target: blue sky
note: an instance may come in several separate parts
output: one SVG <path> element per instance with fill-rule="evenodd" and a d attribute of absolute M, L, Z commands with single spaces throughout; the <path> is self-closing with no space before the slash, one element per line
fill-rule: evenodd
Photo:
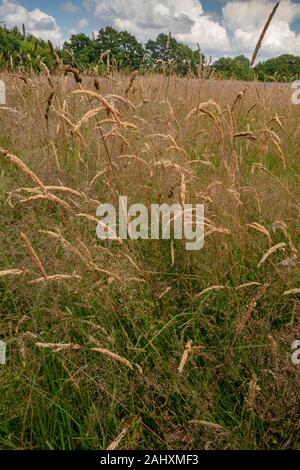
<path fill-rule="evenodd" d="M 231 56 L 243 53 L 250 56 L 264 23 L 277 0 L 108 0 L 53 0 L 49 1 L 27 0 L 0 0 L 0 20 L 4 20 L 7 26 L 20 26 L 25 23 L 27 31 L 45 39 L 50 39 L 59 45 L 72 34 L 79 32 L 90 34 L 104 26 L 111 25 L 118 29 L 126 29 L 143 42 L 161 32 L 171 31 L 174 37 L 195 47 L 198 41 L 204 53 L 217 57 L 224 55 Z M 300 54 L 300 0 L 282 0 L 279 8 L 265 39 L 261 54 L 261 59 L 285 53 Z"/>

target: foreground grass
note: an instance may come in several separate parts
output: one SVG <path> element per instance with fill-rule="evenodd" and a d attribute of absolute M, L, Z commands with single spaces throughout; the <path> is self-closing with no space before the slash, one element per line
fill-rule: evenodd
<path fill-rule="evenodd" d="M 299 368 L 291 363 L 290 345 L 299 335 L 300 304 L 296 294 L 282 295 L 299 287 L 299 180 L 298 109 L 291 104 L 289 87 L 173 78 L 167 84 L 163 77 L 123 77 L 103 78 L 95 85 L 92 78 L 85 77 L 81 88 L 105 95 L 112 106 L 120 112 L 119 119 L 105 106 L 75 129 L 84 114 L 102 104 L 96 96 L 72 93 L 81 87 L 67 77 L 21 78 L 3 75 L 8 91 L 8 109 L 0 109 L 0 130 L 1 278 L 0 338 L 8 343 L 8 362 L 0 368 L 1 408 L 0 448 L 10 449 L 107 449 L 124 430 L 118 449 L 299 449 Z M 122 244 L 96 239 L 94 216 L 99 202 L 117 203 L 119 193 L 129 197 L 130 202 L 204 203 L 207 216 L 205 247 L 200 252 L 187 252 L 182 241 L 127 241 Z M 21 159 L 48 189 L 46 193 L 10 154 Z M 43 269 L 47 275 L 70 275 L 70 279 L 49 279 L 36 283 Z M 186 346 L 193 343 L 182 373 L 177 370 Z M 282 243 L 278 248 L 259 264 L 269 249 Z M 39 267 L 31 251 L 35 251 L 43 267 Z M 21 270 L 22 274 L 7 273 L 8 268 Z M 49 201 L 49 193 L 61 199 Z"/>

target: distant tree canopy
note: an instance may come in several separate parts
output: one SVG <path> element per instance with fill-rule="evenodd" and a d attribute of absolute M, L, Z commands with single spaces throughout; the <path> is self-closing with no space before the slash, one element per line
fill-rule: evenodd
<path fill-rule="evenodd" d="M 198 51 L 194 51 L 187 45 L 179 42 L 170 35 L 160 33 L 155 40 L 150 40 L 145 44 L 146 55 L 146 59 L 145 61 L 148 67 L 156 69 L 160 69 L 167 66 L 172 66 L 175 72 L 179 74 L 185 75 L 190 72 L 197 74 L 197 67 L 205 61 L 205 57 Z"/>
<path fill-rule="evenodd" d="M 144 51 L 143 46 L 139 43 L 135 37 L 126 31 L 119 32 L 111 27 L 106 27 L 105 29 L 101 29 L 98 34 L 95 41 L 96 47 L 100 54 L 109 50 L 112 57 L 120 68 L 130 68 L 137 69 L 142 65 L 143 61 Z"/>
<path fill-rule="evenodd" d="M 64 43 L 64 49 L 71 52 L 76 62 L 82 66 L 87 66 L 89 63 L 97 61 L 97 53 L 94 46 L 92 39 L 82 33 L 78 34 L 73 34 L 68 41 Z M 63 58 L 67 59 L 68 56 L 64 54 L 63 50 Z"/>
<path fill-rule="evenodd" d="M 54 60 L 48 45 L 45 41 L 38 39 L 31 35 L 23 36 L 16 27 L 10 30 L 4 27 L 0 27 L 0 68 L 7 68 L 8 64 L 11 67 L 18 67 L 22 66 L 26 69 L 31 69 L 35 71 L 41 71 L 41 63 L 44 63 L 48 68 L 52 67 Z"/>
<path fill-rule="evenodd" d="M 155 40 L 149 40 L 144 47 L 133 35 L 126 31 L 118 31 L 111 27 L 105 27 L 91 37 L 81 33 L 72 35 L 57 52 L 64 63 L 72 62 L 80 68 L 85 69 L 91 67 L 97 67 L 99 71 L 107 69 L 107 64 L 116 66 L 117 70 L 135 70 L 148 71 L 152 70 L 169 72 L 173 71 L 178 74 L 183 75 L 190 73 L 197 75 L 197 68 L 200 64 L 205 62 L 205 57 L 198 51 L 194 51 L 187 45 L 179 42 L 168 34 L 159 34 Z M 0 66 L 4 68 L 12 65 L 16 68 L 22 65 L 27 68 L 31 67 L 37 71 L 41 69 L 41 61 L 50 68 L 54 61 L 47 43 L 28 35 L 24 37 L 16 28 L 11 30 L 0 26 Z"/>
<path fill-rule="evenodd" d="M 188 46 L 180 42 L 166 34 L 159 34 L 155 40 L 149 40 L 144 47 L 135 37 L 126 31 L 118 31 L 111 27 L 107 27 L 102 29 L 98 32 L 97 36 L 92 39 L 83 34 L 72 35 L 69 41 L 64 43 L 63 49 L 68 49 L 73 55 L 78 64 L 83 67 L 92 63 L 99 63 L 107 51 L 109 51 L 110 62 L 114 61 L 120 69 L 148 69 L 162 70 L 165 66 L 169 70 L 171 66 L 175 72 L 183 75 L 191 71 L 196 74 L 199 63 L 205 60 L 204 56 L 193 50 Z"/>
<path fill-rule="evenodd" d="M 119 68 L 130 68 L 135 69 L 140 67 L 143 62 L 144 49 L 142 45 L 137 41 L 135 37 L 126 31 L 119 32 L 111 27 L 107 27 L 100 30 L 96 37 L 90 38 L 84 34 L 80 34 L 72 35 L 69 41 L 65 42 L 63 46 L 63 50 L 66 49 L 72 53 L 77 63 L 82 67 L 92 64 L 99 64 L 103 55 L 109 51 L 109 57 L 110 61 L 114 60 Z"/>
<path fill-rule="evenodd" d="M 138 69 L 142 72 L 155 71 L 168 74 L 174 72 L 180 75 L 191 74 L 197 76 L 203 65 L 207 62 L 200 49 L 194 50 L 187 45 L 178 41 L 169 34 L 160 33 L 155 39 L 149 39 L 145 45 L 141 44 L 133 35 L 126 31 L 118 31 L 110 26 L 101 29 L 90 37 L 82 33 L 74 34 L 61 47 L 56 49 L 56 53 L 64 63 L 70 64 L 83 70 L 95 70 L 99 73 L 106 73 L 108 67 L 115 67 L 115 69 L 129 71 Z M 249 59 L 242 55 L 233 58 L 223 57 L 215 61 L 212 67 L 217 78 L 242 80 L 281 81 L 289 81 L 300 79 L 300 57 L 287 54 L 259 63 L 251 69 Z M 0 69 L 16 70 L 22 68 L 38 72 L 42 70 L 44 64 L 49 68 L 53 67 L 55 60 L 47 42 L 29 35 L 24 35 L 16 28 L 10 29 L 0 25 Z"/>
<path fill-rule="evenodd" d="M 300 57 L 292 55 L 286 54 L 259 63 L 253 68 L 250 67 L 250 61 L 243 55 L 233 58 L 221 58 L 214 63 L 214 68 L 219 74 L 221 78 L 232 78 L 240 80 L 250 80 L 257 79 L 261 81 L 274 81 L 289 82 L 300 78 Z"/>
<path fill-rule="evenodd" d="M 272 80 L 288 82 L 300 78 L 300 57 L 287 54 L 285 54 L 278 57 L 270 59 L 262 63 L 256 64 L 255 71 L 259 80 L 265 80 L 269 81 Z"/>
<path fill-rule="evenodd" d="M 219 73 L 221 77 L 230 79 L 231 78 L 242 80 L 253 80 L 255 76 L 255 72 L 250 66 L 250 60 L 245 57 L 243 54 L 234 58 L 221 58 L 214 63 L 214 69 Z"/>

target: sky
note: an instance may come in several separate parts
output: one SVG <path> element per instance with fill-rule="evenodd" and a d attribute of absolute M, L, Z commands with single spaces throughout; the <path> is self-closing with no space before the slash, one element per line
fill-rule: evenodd
<path fill-rule="evenodd" d="M 263 27 L 276 1 L 272 0 L 50 0 L 0 0 L 0 21 L 4 21 L 7 27 L 17 26 L 21 28 L 23 22 L 27 31 L 43 39 L 49 39 L 59 46 L 73 34 L 83 32 L 90 35 L 104 26 L 112 26 L 119 30 L 126 30 L 133 34 L 143 43 L 163 32 L 171 32 L 175 38 L 195 48 L 198 42 L 203 53 L 214 57 L 244 55 L 250 57 Z M 265 38 L 260 55 L 262 60 L 286 53 L 300 55 L 300 0 L 282 0 L 278 10 Z"/>

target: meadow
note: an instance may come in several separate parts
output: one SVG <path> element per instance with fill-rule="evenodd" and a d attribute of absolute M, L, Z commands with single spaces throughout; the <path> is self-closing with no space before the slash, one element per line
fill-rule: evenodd
<path fill-rule="evenodd" d="M 48 75 L 47 71 L 41 75 L 0 73 L 7 89 L 7 104 L 0 106 L 0 339 L 7 343 L 7 363 L 0 366 L 0 449 L 300 449 L 299 367 L 291 362 L 291 343 L 300 337 L 299 266 L 300 179 L 299 108 L 291 103 L 291 85 L 168 77 L 161 74 L 145 76 L 116 74 L 105 77 Z M 202 251 L 186 251 L 184 240 L 99 240 L 96 236 L 96 209 L 101 202 L 118 205 L 119 195 L 127 195 L 130 203 L 205 204 L 205 242 Z"/>

